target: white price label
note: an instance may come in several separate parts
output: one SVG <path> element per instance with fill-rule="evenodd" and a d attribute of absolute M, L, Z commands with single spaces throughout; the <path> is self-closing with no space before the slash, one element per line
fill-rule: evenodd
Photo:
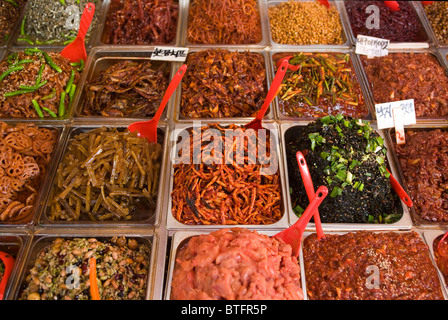
<path fill-rule="evenodd" d="M 184 62 L 186 59 L 189 49 L 190 48 L 180 47 L 155 47 L 154 50 L 151 55 L 151 60 L 167 61 Z"/>
<path fill-rule="evenodd" d="M 386 103 L 380 104 L 376 104 L 375 107 L 378 129 L 395 128 L 394 114 L 394 110 L 399 110 L 396 112 L 401 112 L 400 114 L 403 120 L 403 125 L 410 125 L 416 123 L 416 119 L 414 102 L 414 99 L 404 100 Z"/>
<path fill-rule="evenodd" d="M 380 57 L 388 55 L 388 51 L 390 42 L 389 40 L 373 37 L 361 35 L 357 35 L 356 46 L 355 54 L 367 55 L 369 57 Z"/>

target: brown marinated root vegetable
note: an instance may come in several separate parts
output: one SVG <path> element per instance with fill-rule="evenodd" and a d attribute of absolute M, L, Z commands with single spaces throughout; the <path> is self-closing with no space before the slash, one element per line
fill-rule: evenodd
<path fill-rule="evenodd" d="M 149 143 L 146 139 L 138 137 L 136 133 L 132 133 L 128 131 L 120 132 L 115 128 L 102 127 L 76 135 L 69 143 L 67 150 L 57 170 L 53 193 L 50 200 L 51 211 L 49 216 L 50 220 L 63 220 L 74 221 L 87 218 L 91 220 L 126 220 L 133 219 L 138 210 L 154 210 L 158 185 L 162 148 L 159 143 Z"/>

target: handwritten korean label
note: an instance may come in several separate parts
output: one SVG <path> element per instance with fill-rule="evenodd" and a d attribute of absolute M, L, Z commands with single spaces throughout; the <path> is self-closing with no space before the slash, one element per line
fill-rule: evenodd
<path fill-rule="evenodd" d="M 375 105 L 377 124 L 378 129 L 395 128 L 397 143 L 401 144 L 405 143 L 404 135 L 404 126 L 414 124 L 416 123 L 416 119 L 414 102 L 413 98 L 408 100 L 404 100 L 387 103 L 379 104 Z"/>
<path fill-rule="evenodd" d="M 182 62 L 184 62 L 185 61 L 189 50 L 189 48 L 179 47 L 155 47 L 153 53 L 152 51 L 151 60 L 169 61 Z"/>
<path fill-rule="evenodd" d="M 395 127 L 395 124 L 393 110 L 396 109 L 401 110 L 403 121 L 403 125 L 410 125 L 416 123 L 416 119 L 414 102 L 413 98 L 408 100 L 404 100 L 386 103 L 380 104 L 375 105 L 376 114 L 378 129 L 393 128 Z"/>
<path fill-rule="evenodd" d="M 390 40 L 367 36 L 362 35 L 358 35 L 356 41 L 356 48 L 355 53 L 358 54 L 366 55 L 370 58 L 371 57 L 379 57 L 388 55 L 388 51 L 390 43 Z"/>

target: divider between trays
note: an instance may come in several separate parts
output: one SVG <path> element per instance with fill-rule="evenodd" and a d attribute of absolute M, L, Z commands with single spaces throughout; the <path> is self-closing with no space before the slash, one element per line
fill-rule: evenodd
<path fill-rule="evenodd" d="M 412 226 L 412 221 L 410 216 L 408 207 L 400 200 L 403 215 L 400 220 L 394 223 L 388 224 L 358 223 L 326 223 L 322 222 L 322 228 L 325 230 L 347 230 L 351 231 L 356 230 L 409 230 Z M 286 146 L 285 135 L 288 129 L 298 126 L 302 126 L 305 127 L 309 123 L 285 123 L 281 124 L 280 128 L 282 151 L 283 155 L 282 157 L 284 170 L 286 179 L 285 180 L 285 189 L 289 191 L 290 186 L 286 153 Z M 375 124 L 372 124 L 373 129 L 382 137 L 385 139 L 385 145 L 387 149 L 387 157 L 391 173 L 397 178 L 397 170 L 394 163 L 390 149 L 384 133 L 382 130 L 377 130 Z M 288 191 L 286 198 L 287 198 L 287 211 L 289 215 L 291 225 L 300 219 L 295 214 L 292 207 L 290 195 Z M 315 230 L 315 226 L 314 222 L 311 222 L 307 225 L 306 230 Z M 301 176 L 297 176 L 297 179 L 301 180 Z"/>

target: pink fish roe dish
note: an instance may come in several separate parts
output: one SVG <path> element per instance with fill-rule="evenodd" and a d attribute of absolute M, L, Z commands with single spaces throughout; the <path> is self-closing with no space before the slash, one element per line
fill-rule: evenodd
<path fill-rule="evenodd" d="M 179 246 L 172 278 L 170 300 L 204 300 L 208 299 L 219 300 L 303 300 L 303 293 L 300 283 L 300 267 L 296 257 L 292 256 L 292 249 L 290 245 L 269 236 L 245 229 L 238 228 L 223 229 L 202 235 L 191 237 L 187 244 Z"/>

